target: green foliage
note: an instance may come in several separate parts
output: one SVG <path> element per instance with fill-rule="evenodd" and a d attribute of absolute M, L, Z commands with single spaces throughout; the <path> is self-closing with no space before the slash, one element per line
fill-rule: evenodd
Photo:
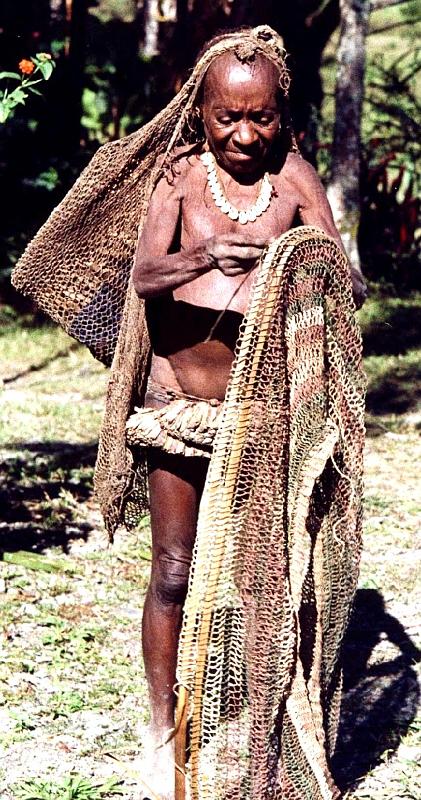
<path fill-rule="evenodd" d="M 421 48 L 407 50 L 391 60 L 382 53 L 369 63 L 367 68 L 363 131 L 364 153 L 364 168 L 362 178 L 362 214 L 360 230 L 360 248 L 367 274 L 374 280 L 388 283 L 400 290 L 412 290 L 421 288 L 421 275 L 419 270 L 417 232 L 419 209 L 419 199 L 420 178 L 419 165 L 421 130 L 421 109 L 417 95 L 417 78 L 421 70 Z"/>
<path fill-rule="evenodd" d="M 83 697 L 79 692 L 71 691 L 59 692 L 52 700 L 52 706 L 53 716 L 56 718 L 61 716 L 66 717 L 75 712 L 83 709 L 85 705 L 85 701 Z"/>
<path fill-rule="evenodd" d="M 121 787 L 121 781 L 113 776 L 104 782 L 96 783 L 77 775 L 73 775 L 64 779 L 59 782 L 54 782 L 47 780 L 31 780 L 25 781 L 13 787 L 14 797 L 17 800 L 101 800 L 113 795 L 122 794 Z"/>
<path fill-rule="evenodd" d="M 114 85 L 116 78 L 116 68 L 114 64 L 108 61 L 100 65 L 93 63 L 87 65 L 85 72 L 87 81 L 82 94 L 82 112 L 81 123 L 86 130 L 89 140 L 101 144 L 113 137 L 113 117 L 112 113 L 113 95 L 115 95 Z"/>
<path fill-rule="evenodd" d="M 136 17 L 137 5 L 136 0 L 100 0 L 95 7 L 90 9 L 90 14 L 98 18 L 99 22 L 106 23 L 116 20 L 127 23 L 133 23 Z"/>
<path fill-rule="evenodd" d="M 416 166 L 420 153 L 421 127 L 421 107 L 418 100 L 416 79 L 421 70 L 421 47 L 401 54 L 389 64 L 384 54 L 377 57 L 367 68 L 365 108 L 363 134 L 366 145 L 369 166 L 392 153 L 394 158 L 389 168 L 404 166 L 409 178 L 416 175 Z"/>
<path fill-rule="evenodd" d="M 6 71 L 0 72 L 0 81 L 7 83 L 5 88 L 0 90 L 0 123 L 5 123 L 7 119 L 13 116 L 18 105 L 24 105 L 30 94 L 41 94 L 38 90 L 33 87 L 44 80 L 47 81 L 51 77 L 55 64 L 49 53 L 40 53 L 30 59 L 23 59 L 19 64 L 20 73 Z M 19 83 L 15 88 L 8 87 L 11 81 Z M 25 75 L 37 76 L 37 72 L 39 76 L 34 80 Z"/>
<path fill-rule="evenodd" d="M 33 721 L 26 716 L 21 714 L 18 712 L 11 710 L 10 713 L 10 718 L 15 721 L 15 731 L 19 733 L 26 731 L 31 731 L 35 729 L 35 725 Z"/>
<path fill-rule="evenodd" d="M 54 166 L 50 165 L 47 169 L 41 172 L 33 178 L 24 178 L 24 185 L 39 189 L 43 189 L 49 192 L 54 191 L 60 183 L 60 177 L 58 171 Z"/>
<path fill-rule="evenodd" d="M 362 121 L 361 215 L 358 240 L 363 269 L 371 280 L 382 284 L 384 290 L 393 293 L 421 289 L 421 276 L 418 260 L 419 174 L 421 127 L 419 95 L 421 60 L 421 49 L 414 46 L 420 7 L 413 1 L 372 13 L 370 21 L 370 29 L 367 41 L 365 87 Z M 334 118 L 334 94 L 336 78 L 335 50 L 338 42 L 337 31 L 326 48 L 322 72 L 324 84 L 324 97 L 319 135 L 318 165 L 323 178 L 329 179 Z"/>

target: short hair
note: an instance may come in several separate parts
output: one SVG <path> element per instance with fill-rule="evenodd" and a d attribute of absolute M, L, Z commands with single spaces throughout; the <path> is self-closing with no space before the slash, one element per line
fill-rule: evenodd
<path fill-rule="evenodd" d="M 287 54 L 284 50 L 282 55 L 278 48 L 277 58 L 270 57 L 263 49 L 260 50 L 245 48 L 240 41 L 237 47 L 231 48 L 228 52 L 232 52 L 240 62 L 249 64 L 255 61 L 256 57 L 262 57 L 274 64 L 279 73 L 279 85 L 282 93 L 287 96 L 290 83 L 290 73 L 287 64 Z M 202 46 L 194 64 L 198 64 L 205 54 L 216 45 L 221 44 L 232 38 L 232 34 L 251 33 L 254 29 L 250 26 L 242 26 L 218 32 Z M 261 31 L 260 38 L 265 42 L 265 35 Z"/>
<path fill-rule="evenodd" d="M 196 59 L 195 66 L 202 60 L 206 53 L 214 47 L 232 39 L 233 35 L 258 31 L 258 37 L 262 42 L 262 48 L 252 46 L 247 38 L 242 42 L 240 36 L 238 44 L 222 50 L 209 65 L 213 64 L 218 57 L 232 52 L 240 62 L 249 64 L 255 61 L 256 57 L 263 57 L 277 68 L 279 75 L 279 90 L 277 98 L 281 114 L 280 138 L 281 148 L 284 152 L 293 151 L 297 152 L 298 148 L 293 129 L 289 107 L 288 92 L 290 81 L 290 74 L 286 63 L 287 55 L 283 47 L 276 43 L 276 47 L 269 48 L 266 43 L 274 32 L 265 27 L 254 29 L 250 26 L 240 27 L 218 32 L 204 44 Z M 207 69 L 197 90 L 195 105 L 187 115 L 182 137 L 184 143 L 202 144 L 205 139 L 203 124 L 198 108 L 203 98 L 203 88 L 207 73 Z M 283 41 L 279 37 L 279 42 Z"/>

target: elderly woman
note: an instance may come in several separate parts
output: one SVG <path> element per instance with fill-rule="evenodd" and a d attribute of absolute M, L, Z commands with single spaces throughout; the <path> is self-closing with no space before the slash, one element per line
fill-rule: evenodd
<path fill-rule="evenodd" d="M 174 718 L 177 680 L 185 689 L 183 658 L 198 679 L 193 677 L 181 711 L 191 715 L 190 789 L 193 798 L 319 798 L 338 796 L 327 766 L 333 726 L 327 721 L 340 687 L 338 651 L 355 583 L 358 556 L 359 474 L 362 422 L 361 389 L 354 416 L 356 459 L 341 441 L 340 427 L 346 403 L 328 399 L 337 378 L 330 368 L 329 329 L 322 307 L 340 316 L 342 299 L 353 331 L 351 289 L 357 307 L 364 301 L 366 290 L 363 275 L 349 270 L 323 187 L 314 169 L 299 155 L 289 122 L 287 96 L 289 80 L 280 39 L 267 27 L 222 35 L 209 42 L 179 99 L 140 132 L 102 149 L 75 187 L 27 251 L 15 275 L 15 282 L 29 292 L 27 276 L 47 232 L 51 259 L 64 263 L 71 247 L 85 273 L 60 279 L 68 316 L 54 315 L 106 362 L 119 332 L 97 470 L 97 489 L 111 529 L 140 494 L 139 453 L 146 454 L 152 530 L 152 570 L 143 615 L 143 652 L 150 697 L 151 717 L 144 797 L 174 800 Z M 280 388 L 282 361 L 279 352 L 264 390 L 261 354 L 243 396 L 252 388 L 252 407 L 237 406 L 241 417 L 239 454 L 230 465 L 233 487 L 228 506 L 235 537 L 224 542 L 227 571 L 236 564 L 218 603 L 211 579 L 198 607 L 190 602 L 185 613 L 180 669 L 176 677 L 179 642 L 188 585 L 205 584 L 206 565 L 219 561 L 210 544 L 200 573 L 200 541 L 193 578 L 191 564 L 206 476 L 210 487 L 205 504 L 216 533 L 223 513 L 211 490 L 218 483 L 209 464 L 215 435 L 229 420 L 235 375 L 245 373 L 238 356 L 255 300 L 257 267 L 272 254 L 275 270 L 284 235 L 299 222 L 317 229 L 301 237 L 317 255 L 300 290 L 290 289 L 303 262 L 301 255 L 283 291 L 285 315 L 295 302 L 302 313 L 304 333 L 294 346 L 302 363 L 293 375 L 291 340 L 285 342 L 287 368 Z M 343 498 L 343 516 L 352 535 L 343 547 L 339 527 L 334 528 L 341 556 L 337 584 L 321 586 L 315 560 L 328 576 L 329 549 L 330 509 L 337 509 L 336 493 Z M 287 525 L 286 489 L 295 440 L 303 434 L 307 482 L 301 482 L 293 519 Z M 268 362 L 291 323 L 280 312 L 272 313 L 272 332 L 260 347 Z M 133 251 L 136 187 L 141 227 L 122 318 L 123 263 Z M 317 415 L 310 434 L 305 415 L 295 431 L 294 413 L 304 394 L 293 395 L 297 385 L 306 386 L 307 416 Z M 330 290 L 319 268 L 325 246 L 332 255 Z M 358 384 L 358 335 L 350 334 L 350 364 Z M 51 314 L 52 292 L 31 292 Z M 185 772 L 185 740 L 177 753 L 176 775 Z M 250 503 L 259 473 L 267 471 L 262 492 Z M 323 662 L 325 646 L 330 648 L 330 669 Z M 261 508 L 265 488 L 275 491 Z M 266 580 L 256 578 L 274 561 Z M 356 464 L 354 477 L 346 475 L 350 462 Z M 334 453 L 341 466 L 333 477 Z M 222 603 L 225 609 L 223 624 L 218 622 Z M 143 407 L 132 410 L 139 394 Z M 218 668 L 211 665 L 219 647 Z M 226 467 L 219 484 L 229 481 Z M 268 409 L 278 409 L 269 423 Z M 315 372 L 306 384 L 302 374 Z M 250 453 L 260 451 L 252 466 Z M 65 231 L 58 231 L 61 212 Z M 184 791 L 178 778 L 177 798 Z"/>

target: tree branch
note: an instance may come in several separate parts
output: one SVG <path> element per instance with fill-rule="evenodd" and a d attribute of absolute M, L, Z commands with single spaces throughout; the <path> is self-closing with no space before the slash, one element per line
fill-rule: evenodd
<path fill-rule="evenodd" d="M 386 32 L 394 29 L 398 27 L 415 24 L 420 21 L 420 17 L 416 19 L 404 20 L 390 23 L 382 27 L 372 29 L 368 31 L 368 35 L 373 35 Z"/>
<path fill-rule="evenodd" d="M 402 5 L 407 2 L 409 2 L 412 0 L 371 0 L 370 11 L 371 12 L 387 8 L 398 5 Z"/>
<path fill-rule="evenodd" d="M 412 47 L 410 48 L 404 53 L 399 55 L 388 67 L 388 71 L 392 71 L 396 68 L 398 64 L 402 64 L 404 60 L 408 55 L 412 55 L 417 56 L 421 50 L 421 46 L 416 48 Z"/>

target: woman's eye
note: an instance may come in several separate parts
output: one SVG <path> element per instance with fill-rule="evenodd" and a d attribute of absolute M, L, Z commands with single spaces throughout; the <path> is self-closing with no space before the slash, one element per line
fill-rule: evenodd
<path fill-rule="evenodd" d="M 274 115 L 269 114 L 261 115 L 256 114 L 250 117 L 250 119 L 254 124 L 258 125 L 265 126 L 269 125 L 273 123 L 275 118 Z M 220 116 L 216 117 L 217 123 L 226 126 L 236 124 L 239 120 L 241 116 L 233 115 Z"/>

